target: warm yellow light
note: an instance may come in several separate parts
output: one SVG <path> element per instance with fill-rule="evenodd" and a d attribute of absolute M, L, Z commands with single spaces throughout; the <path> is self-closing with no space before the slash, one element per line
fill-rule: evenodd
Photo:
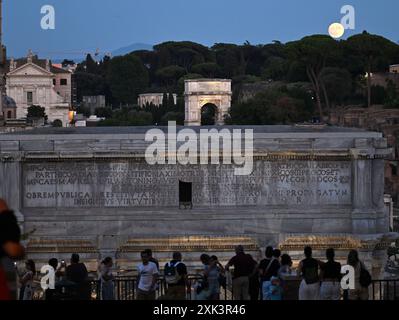
<path fill-rule="evenodd" d="M 69 111 L 69 116 L 68 114 L 69 121 L 72 121 L 74 118 L 75 112 L 73 111 Z"/>
<path fill-rule="evenodd" d="M 330 36 L 335 39 L 341 38 L 344 35 L 345 31 L 344 26 L 340 23 L 334 23 L 330 25 L 328 31 Z"/>

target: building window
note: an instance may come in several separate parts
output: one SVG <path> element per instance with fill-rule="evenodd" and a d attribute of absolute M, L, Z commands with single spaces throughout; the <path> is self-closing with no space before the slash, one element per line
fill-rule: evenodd
<path fill-rule="evenodd" d="M 192 209 L 192 184 L 191 182 L 187 182 L 179 181 L 179 208 L 182 209 Z"/>
<path fill-rule="evenodd" d="M 60 85 L 65 86 L 67 85 L 67 79 L 61 79 L 60 81 Z"/>
<path fill-rule="evenodd" d="M 8 110 L 10 111 L 7 111 L 7 118 L 10 119 L 12 118 L 12 111 Z"/>
<path fill-rule="evenodd" d="M 33 102 L 33 92 L 27 92 L 27 104 L 32 104 Z"/>
<path fill-rule="evenodd" d="M 53 79 L 53 84 L 55 87 L 56 83 L 56 79 Z"/>

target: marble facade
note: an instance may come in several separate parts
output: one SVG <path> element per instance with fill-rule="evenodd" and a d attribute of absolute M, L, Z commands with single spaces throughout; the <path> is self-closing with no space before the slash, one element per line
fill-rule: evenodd
<path fill-rule="evenodd" d="M 382 134 L 355 129 L 327 127 L 259 126 L 254 128 L 254 171 L 249 176 L 233 176 L 233 165 L 148 165 L 143 156 L 147 143 L 143 138 L 148 127 L 104 128 L 45 128 L 23 133 L 0 135 L 0 197 L 5 198 L 18 214 L 25 232 L 30 233 L 27 252 L 35 259 L 44 261 L 51 256 L 67 259 L 71 252 L 80 252 L 83 258 L 94 262 L 102 256 L 112 255 L 121 266 L 128 267 L 130 261 L 137 260 L 144 244 L 149 246 L 166 261 L 173 250 L 180 249 L 194 266 L 202 249 L 197 246 L 205 237 L 210 249 L 225 259 L 233 254 L 233 245 L 242 241 L 258 259 L 266 245 L 279 246 L 299 260 L 304 245 L 313 244 L 317 255 L 324 259 L 324 250 L 330 246 L 340 250 L 339 257 L 342 261 L 350 248 L 358 248 L 377 278 L 384 262 L 386 249 L 397 235 L 389 232 L 389 217 L 384 205 L 384 158 L 391 153 Z M 179 208 L 179 181 L 192 184 L 192 208 Z M 223 128 L 243 128 L 224 126 Z"/>

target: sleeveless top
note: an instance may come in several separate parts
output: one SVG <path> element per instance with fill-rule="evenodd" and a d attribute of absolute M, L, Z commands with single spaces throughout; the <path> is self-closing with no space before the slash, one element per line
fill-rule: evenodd
<path fill-rule="evenodd" d="M 304 281 L 305 279 L 306 284 L 313 284 L 319 282 L 319 265 L 317 260 L 312 258 L 307 258 L 303 260 L 302 261 L 302 274 Z"/>

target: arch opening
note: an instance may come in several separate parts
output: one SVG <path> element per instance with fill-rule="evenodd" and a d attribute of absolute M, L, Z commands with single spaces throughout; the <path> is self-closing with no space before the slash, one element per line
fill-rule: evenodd
<path fill-rule="evenodd" d="M 208 103 L 201 107 L 201 125 L 203 126 L 216 125 L 217 116 L 218 112 L 218 108 L 215 104 L 209 103 Z"/>

